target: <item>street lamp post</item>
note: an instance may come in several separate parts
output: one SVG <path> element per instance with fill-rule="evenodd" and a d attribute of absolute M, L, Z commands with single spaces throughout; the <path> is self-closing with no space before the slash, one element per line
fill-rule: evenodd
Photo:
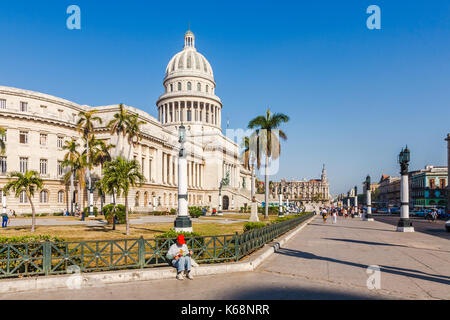
<path fill-rule="evenodd" d="M 358 217 L 359 215 L 358 204 L 358 200 L 357 185 L 356 187 L 355 185 L 354 190 L 355 193 L 354 198 L 355 213 Z"/>
<path fill-rule="evenodd" d="M 409 218 L 409 196 L 408 173 L 408 169 L 410 158 L 410 151 L 406 145 L 406 149 L 402 149 L 398 157 L 398 161 L 400 165 L 401 169 L 400 174 L 401 172 L 401 190 L 400 194 L 401 198 L 401 214 L 400 219 L 397 226 L 397 231 L 402 232 L 414 232 L 414 228 L 410 219 Z"/>
<path fill-rule="evenodd" d="M 185 128 L 183 124 L 179 128 L 179 141 L 181 145 L 180 148 L 178 163 L 178 214 L 176 219 L 174 223 L 174 228 L 176 232 L 192 232 L 192 222 L 188 214 L 188 207 L 187 203 L 188 199 L 187 186 L 187 164 L 186 153 L 184 145 L 186 138 L 186 132 Z"/>
<path fill-rule="evenodd" d="M 283 212 L 282 201 L 282 187 L 280 183 L 279 190 L 279 211 L 278 216 L 280 217 L 284 216 Z"/>
<path fill-rule="evenodd" d="M 371 194 L 371 180 L 369 175 L 367 175 L 365 185 L 366 183 L 366 197 L 367 211 L 364 218 L 365 221 L 374 221 L 373 216 L 372 218 L 372 213 Z"/>

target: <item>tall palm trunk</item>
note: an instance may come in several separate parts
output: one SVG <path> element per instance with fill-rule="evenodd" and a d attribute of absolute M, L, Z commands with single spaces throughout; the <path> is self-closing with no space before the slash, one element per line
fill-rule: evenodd
<path fill-rule="evenodd" d="M 34 205 L 31 199 L 31 197 L 28 193 L 27 196 L 29 200 L 32 210 L 32 225 L 31 232 L 35 232 L 36 218 L 36 214 Z"/>
<path fill-rule="evenodd" d="M 70 179 L 70 211 L 71 215 L 73 215 L 73 211 L 74 195 L 74 177 L 75 173 L 72 169 L 72 173 Z"/>
<path fill-rule="evenodd" d="M 269 189 L 268 172 L 268 156 L 266 153 L 265 164 L 265 212 L 264 216 L 266 220 L 268 217 L 269 207 L 268 209 L 269 204 L 268 202 L 269 196 L 268 198 L 269 193 Z"/>
<path fill-rule="evenodd" d="M 125 193 L 125 206 L 126 222 L 126 235 L 129 235 L 129 224 L 128 207 L 128 193 L 129 192 Z"/>

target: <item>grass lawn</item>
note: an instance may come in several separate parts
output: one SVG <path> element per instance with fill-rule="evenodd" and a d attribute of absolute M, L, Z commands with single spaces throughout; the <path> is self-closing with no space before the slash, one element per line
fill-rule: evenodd
<path fill-rule="evenodd" d="M 0 229 L 0 237 L 14 237 L 28 235 L 49 235 L 60 238 L 67 241 L 94 240 L 129 239 L 134 239 L 142 236 L 147 239 L 152 238 L 173 228 L 173 223 L 161 223 L 157 224 L 130 225 L 130 236 L 125 235 L 126 225 L 117 225 L 116 230 L 112 231 L 112 226 L 91 227 L 87 226 L 37 226 L 34 233 L 30 232 L 32 226 L 22 227 L 9 227 L 6 229 Z M 197 223 L 193 222 L 193 228 L 194 232 L 205 235 L 233 234 L 237 232 L 242 233 L 244 222 L 239 222 L 230 224 L 208 223 Z"/>

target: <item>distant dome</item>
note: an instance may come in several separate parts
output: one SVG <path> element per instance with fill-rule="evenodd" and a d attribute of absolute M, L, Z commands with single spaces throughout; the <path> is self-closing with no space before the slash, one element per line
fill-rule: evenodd
<path fill-rule="evenodd" d="M 209 62 L 202 54 L 198 53 L 195 47 L 195 36 L 191 31 L 187 31 L 184 37 L 185 41 L 185 45 L 183 50 L 175 55 L 169 62 L 166 69 L 166 79 L 176 76 L 181 76 L 185 75 L 190 76 L 196 76 L 205 78 L 214 81 L 214 77 L 212 68 Z"/>

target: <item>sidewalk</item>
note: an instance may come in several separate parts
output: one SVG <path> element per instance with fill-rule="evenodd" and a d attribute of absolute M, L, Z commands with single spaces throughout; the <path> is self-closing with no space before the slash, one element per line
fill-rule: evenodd
<path fill-rule="evenodd" d="M 155 280 L 106 285 L 76 290 L 42 290 L 37 293 L 15 293 L 0 295 L 4 299 L 203 299 L 444 299 L 450 299 L 450 242 L 444 239 L 421 233 L 397 233 L 394 226 L 379 222 L 366 222 L 358 218 L 338 219 L 336 226 L 329 221 L 325 224 L 318 217 L 267 259 L 254 271 L 196 277 L 194 281 L 162 280 Z M 380 290 L 368 290 L 366 283 L 369 276 L 366 272 L 368 265 L 378 265 L 381 270 Z"/>

